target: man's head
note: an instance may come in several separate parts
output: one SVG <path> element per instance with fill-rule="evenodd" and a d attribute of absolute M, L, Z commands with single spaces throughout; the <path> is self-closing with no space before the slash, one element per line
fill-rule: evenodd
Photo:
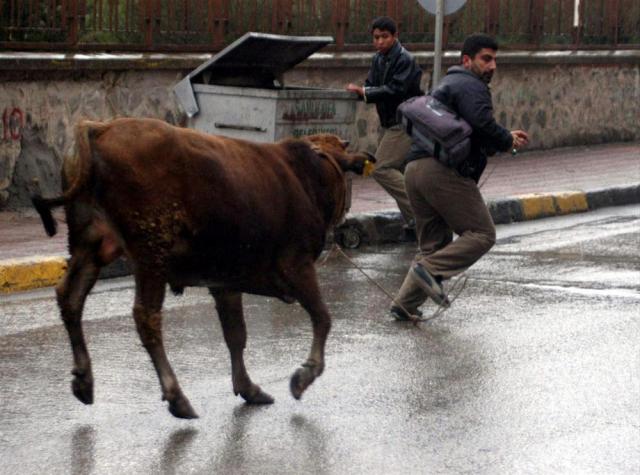
<path fill-rule="evenodd" d="M 394 20 L 387 16 L 383 16 L 374 19 L 371 25 L 370 31 L 371 31 L 374 46 L 379 53 L 386 54 L 391 49 L 397 40 L 397 28 Z"/>
<path fill-rule="evenodd" d="M 498 48 L 497 42 L 490 36 L 483 34 L 472 34 L 465 39 L 461 53 L 461 61 L 464 68 L 474 73 L 488 84 L 491 80 L 496 67 L 496 56 Z"/>

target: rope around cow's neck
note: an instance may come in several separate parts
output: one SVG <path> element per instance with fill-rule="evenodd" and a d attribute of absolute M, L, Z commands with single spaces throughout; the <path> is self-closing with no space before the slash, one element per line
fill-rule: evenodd
<path fill-rule="evenodd" d="M 321 266 L 325 264 L 331 255 L 336 251 L 353 266 L 358 270 L 372 283 L 377 287 L 396 305 L 408 316 L 410 321 L 417 325 L 418 323 L 430 321 L 438 317 L 444 313 L 447 308 L 439 306 L 430 317 L 422 317 L 409 312 L 403 305 L 396 301 L 392 294 L 386 290 L 383 286 L 370 276 L 356 263 L 347 255 L 337 243 L 334 243 L 332 247 L 320 263 Z M 458 298 L 466 286 L 468 276 L 463 274 L 452 283 L 450 294 L 454 295 L 450 300 L 450 305 Z"/>
<path fill-rule="evenodd" d="M 478 184 L 478 189 L 482 189 L 482 188 L 486 183 L 494 172 L 496 170 L 497 164 L 493 164 L 492 168 L 486 173 L 483 174 L 484 176 L 480 182 Z"/>

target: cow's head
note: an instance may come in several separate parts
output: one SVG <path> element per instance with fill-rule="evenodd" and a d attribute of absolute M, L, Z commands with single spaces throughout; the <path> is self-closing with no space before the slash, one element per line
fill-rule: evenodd
<path fill-rule="evenodd" d="M 330 134 L 319 134 L 306 137 L 306 139 L 311 145 L 315 152 L 321 155 L 329 157 L 335 160 L 335 161 L 343 171 L 350 171 L 362 175 L 368 167 L 372 167 L 372 164 L 376 162 L 375 156 L 367 152 L 346 152 L 350 142 L 340 139 L 338 136 Z"/>

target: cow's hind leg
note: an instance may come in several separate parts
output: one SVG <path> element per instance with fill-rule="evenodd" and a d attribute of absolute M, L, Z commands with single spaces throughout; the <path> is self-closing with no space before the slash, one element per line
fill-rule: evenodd
<path fill-rule="evenodd" d="M 314 267 L 312 263 L 301 268 L 295 277 L 290 280 L 295 297 L 311 317 L 313 328 L 313 340 L 311 349 L 308 359 L 293 375 L 290 381 L 290 390 L 295 399 L 300 399 L 303 393 L 324 370 L 324 352 L 326 340 L 331 326 L 331 320 L 327 309 L 321 298 Z"/>
<path fill-rule="evenodd" d="M 243 352 L 246 345 L 247 335 L 242 306 L 242 294 L 237 292 L 221 292 L 211 287 L 210 291 L 216 302 L 216 306 L 226 342 L 230 353 L 232 370 L 232 381 L 234 394 L 241 396 L 248 404 L 271 404 L 274 400 L 271 396 L 262 391 L 260 387 L 252 382 L 246 370 L 243 357 Z"/>
<path fill-rule="evenodd" d="M 166 355 L 162 337 L 162 306 L 165 294 L 165 280 L 161 275 L 151 272 L 138 271 L 136 273 L 136 298 L 133 313 L 139 335 L 142 343 L 150 356 L 159 379 L 162 391 L 162 399 L 168 401 L 170 413 L 176 417 L 190 419 L 198 417 L 181 389 Z"/>
<path fill-rule="evenodd" d="M 74 367 L 72 371 L 73 379 L 71 384 L 73 393 L 83 404 L 93 404 L 93 378 L 90 357 L 86 345 L 81 322 L 83 309 L 86 298 L 96 281 L 99 274 L 100 267 L 96 264 L 96 254 L 88 247 L 82 249 L 78 246 L 74 250 L 70 259 L 68 268 L 63 278 L 56 288 L 57 301 L 61 312 L 61 316 L 70 339 L 74 360 Z"/>

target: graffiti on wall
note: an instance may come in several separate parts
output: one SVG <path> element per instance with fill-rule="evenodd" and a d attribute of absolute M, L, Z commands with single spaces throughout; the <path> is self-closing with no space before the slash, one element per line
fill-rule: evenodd
<path fill-rule="evenodd" d="M 24 115 L 22 110 L 17 107 L 6 107 L 2 115 L 2 127 L 3 129 L 2 136 L 4 140 L 20 140 L 22 135 L 22 130 L 24 126 Z"/>
<path fill-rule="evenodd" d="M 293 129 L 290 133 L 295 138 L 299 138 L 305 136 L 317 134 L 331 134 L 340 136 L 344 136 L 344 134 L 341 135 L 338 127 L 334 126 L 327 126 L 325 127 L 321 126 L 313 126 L 309 127 L 297 127 Z"/>
<path fill-rule="evenodd" d="M 336 116 L 336 107 L 334 101 L 320 100 L 297 100 L 285 104 L 285 108 L 282 114 L 282 119 L 285 121 L 301 122 L 313 120 L 321 120 L 334 119 Z"/>

